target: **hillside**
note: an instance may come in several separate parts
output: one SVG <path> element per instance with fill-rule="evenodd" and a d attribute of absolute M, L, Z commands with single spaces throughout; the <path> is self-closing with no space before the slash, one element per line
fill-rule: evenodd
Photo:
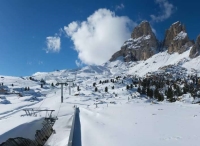
<path fill-rule="evenodd" d="M 77 105 L 80 109 L 81 140 L 82 146 L 104 146 L 135 145 L 139 146 L 152 145 L 160 145 L 164 146 L 171 145 L 175 145 L 186 146 L 190 144 L 195 146 L 200 142 L 198 138 L 200 136 L 198 131 L 199 111 L 198 113 L 199 104 L 190 104 L 198 101 L 198 97 L 194 99 L 190 93 L 184 94 L 179 97 L 181 100 L 172 103 L 168 101 L 166 95 L 163 102 L 159 102 L 154 98 L 150 98 L 146 95 L 138 92 L 138 84 L 127 90 L 127 85 L 131 85 L 136 76 L 139 80 L 139 77 L 144 78 L 146 74 L 155 74 L 167 72 L 175 77 L 185 78 L 191 74 L 197 74 L 199 77 L 199 64 L 200 58 L 198 57 L 192 59 L 189 57 L 190 49 L 181 54 L 175 53 L 170 55 L 166 51 L 158 53 L 149 58 L 144 61 L 125 62 L 121 56 L 116 60 L 111 62 L 109 61 L 100 66 L 87 66 L 77 70 L 63 70 L 52 72 L 39 72 L 34 74 L 30 77 L 17 77 L 1 76 L 2 88 L 12 93 L 22 93 L 22 97 L 16 94 L 1 94 L 0 105 L 0 136 L 0 143 L 1 143 L 12 137 L 20 137 L 34 139 L 35 131 L 41 128 L 41 124 L 46 113 L 38 113 L 36 117 L 20 116 L 25 114 L 23 110 L 27 108 L 42 109 L 54 109 L 53 116 L 58 118 L 54 126 L 56 133 L 51 136 L 47 142 L 48 145 L 59 146 L 66 145 L 71 127 L 73 112 L 73 106 Z M 56 84 L 58 79 L 64 81 L 68 78 L 76 78 L 73 88 L 70 96 L 68 86 L 64 86 L 64 101 L 61 105 L 60 96 L 60 86 L 51 86 Z M 46 83 L 41 89 L 41 82 L 42 78 Z M 25 92 L 25 87 L 29 87 L 31 89 Z M 97 92 L 95 92 L 94 82 L 96 84 Z M 109 92 L 104 92 L 107 86 Z M 81 91 L 76 91 L 78 86 Z"/>

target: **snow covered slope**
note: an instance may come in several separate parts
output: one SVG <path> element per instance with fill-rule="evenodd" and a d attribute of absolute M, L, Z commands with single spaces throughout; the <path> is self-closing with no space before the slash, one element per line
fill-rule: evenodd
<path fill-rule="evenodd" d="M 87 66 L 83 68 L 75 70 L 63 70 L 59 71 L 42 73 L 40 72 L 36 73 L 30 77 L 17 77 L 1 76 L 0 81 L 4 85 L 0 87 L 13 94 L 0 94 L 0 143 L 5 142 L 8 138 L 21 136 L 27 138 L 34 139 L 35 131 L 41 129 L 41 123 L 46 113 L 38 113 L 36 117 L 20 116 L 25 114 L 22 110 L 26 108 L 43 109 L 51 109 L 56 111 L 52 115 L 59 117 L 54 126 L 56 133 L 51 136 L 47 145 L 58 146 L 63 146 L 67 144 L 72 122 L 73 110 L 74 105 L 80 106 L 80 134 L 81 136 L 79 140 L 83 146 L 122 146 L 120 145 L 130 146 L 134 145 L 141 146 L 153 145 L 158 146 L 166 146 L 170 145 L 183 146 L 191 145 L 195 146 L 199 145 L 200 140 L 199 127 L 200 113 L 198 104 L 192 104 L 193 98 L 188 94 L 184 94 L 183 98 L 184 100 L 173 103 L 166 101 L 153 103 L 145 96 L 139 94 L 136 87 L 130 90 L 126 90 L 126 85 L 132 83 L 132 79 L 127 75 L 137 75 L 142 77 L 149 72 L 162 71 L 172 65 L 174 70 L 183 70 L 185 76 L 189 73 L 198 73 L 200 68 L 200 56 L 191 60 L 188 56 L 190 50 L 178 55 L 175 53 L 170 55 L 166 52 L 159 53 L 144 61 L 124 63 L 121 58 L 113 62 L 107 62 L 101 66 Z M 64 101 L 61 105 L 60 92 L 60 86 L 54 86 L 58 80 L 65 80 L 68 78 L 76 78 L 71 95 L 69 95 L 69 90 L 68 86 L 64 86 Z M 122 81 L 121 77 L 114 83 L 110 82 L 111 78 L 116 80 L 117 76 L 127 77 Z M 41 79 L 45 80 L 46 84 L 41 89 Z M 31 90 L 25 91 L 25 87 L 29 87 Z M 96 83 L 97 93 L 95 90 L 94 83 Z M 109 83 L 99 83 L 107 80 Z M 104 92 L 107 86 L 109 92 Z M 18 93 L 23 94 L 22 98 Z M 76 90 L 79 86 L 79 91 Z"/>
<path fill-rule="evenodd" d="M 184 68 L 186 69 L 188 74 L 194 73 L 195 70 L 197 74 L 199 70 L 200 72 L 200 56 L 197 57 L 193 59 L 191 59 L 188 57 L 190 52 L 190 50 L 188 50 L 181 54 L 176 53 L 170 54 L 166 52 L 168 51 L 158 53 L 153 56 L 150 58 L 144 61 L 140 61 L 134 62 L 124 63 L 122 59 L 119 59 L 113 62 L 108 62 L 104 65 L 108 67 L 113 74 L 122 73 L 126 74 L 135 75 L 141 76 L 141 77 L 145 75 L 149 72 L 155 72 L 169 65 L 173 65 L 178 69 L 179 67 Z"/>

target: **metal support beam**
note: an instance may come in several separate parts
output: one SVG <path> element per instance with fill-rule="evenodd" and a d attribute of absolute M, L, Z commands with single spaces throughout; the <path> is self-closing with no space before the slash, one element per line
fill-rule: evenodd
<path fill-rule="evenodd" d="M 69 95 L 71 95 L 71 89 L 69 84 Z"/>
<path fill-rule="evenodd" d="M 63 103 L 63 86 L 67 84 L 65 83 L 58 83 L 56 84 L 61 85 L 61 103 Z"/>
<path fill-rule="evenodd" d="M 58 79 L 57 80 L 57 84 L 60 85 L 61 85 L 61 103 L 63 103 L 63 85 L 67 85 L 66 86 L 69 85 L 69 95 L 71 95 L 71 87 L 70 83 L 73 83 L 76 79 L 76 75 L 74 79 L 68 79 L 64 80 L 64 78 L 62 81 Z M 67 83 L 68 83 L 69 84 L 67 84 Z"/>
<path fill-rule="evenodd" d="M 61 84 L 61 103 L 63 103 L 63 84 Z"/>

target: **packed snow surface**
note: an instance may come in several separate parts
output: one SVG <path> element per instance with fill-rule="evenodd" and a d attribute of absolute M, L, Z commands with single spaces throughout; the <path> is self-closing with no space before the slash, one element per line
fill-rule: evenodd
<path fill-rule="evenodd" d="M 189 59 L 189 50 L 181 54 L 169 54 L 166 52 L 159 53 L 144 61 L 126 63 L 120 58 L 113 62 L 108 62 L 100 66 L 89 66 L 76 70 L 64 70 L 46 73 L 36 73 L 32 76 L 32 80 L 28 77 L 17 77 L 1 76 L 0 81 L 4 85 L 0 87 L 7 90 L 10 94 L 0 95 L 0 144 L 9 138 L 21 136 L 25 138 L 34 139 L 35 131 L 41 129 L 45 113 L 38 113 L 35 117 L 25 116 L 23 109 L 27 108 L 42 109 L 50 109 L 55 110 L 52 115 L 59 118 L 54 125 L 55 132 L 48 140 L 46 145 L 57 146 L 66 146 L 68 142 L 74 111 L 73 105 L 78 106 L 80 110 L 79 117 L 80 126 L 79 133 L 80 137 L 78 139 L 82 146 L 134 146 L 147 146 L 151 145 L 158 146 L 167 146 L 171 145 L 182 146 L 187 146 L 189 145 L 198 146 L 200 142 L 200 126 L 199 128 L 200 115 L 199 104 L 192 104 L 193 98 L 188 94 L 184 94 L 181 101 L 170 103 L 166 101 L 161 102 L 151 101 L 146 97 L 139 94 L 136 87 L 130 90 L 126 90 L 126 85 L 131 83 L 131 78 L 126 78 L 123 82 L 111 83 L 109 79 L 113 79 L 117 76 L 126 76 L 133 75 L 143 76 L 147 73 L 156 71 L 169 65 L 173 65 L 174 70 L 181 68 L 187 73 L 198 72 L 200 67 L 200 58 Z M 69 96 L 69 87 L 64 85 L 64 101 L 61 105 L 61 93 L 60 86 L 51 86 L 52 82 L 55 85 L 58 79 L 75 78 L 76 76 L 75 86 L 71 87 L 72 92 Z M 40 82 L 41 79 L 45 79 L 46 83 L 41 89 Z M 100 81 L 109 80 L 109 83 L 99 84 Z M 93 83 L 96 83 L 97 92 L 94 91 Z M 30 91 L 24 91 L 24 87 L 30 87 Z M 108 92 L 105 92 L 105 87 L 108 87 Z M 77 92 L 77 85 L 81 90 Z M 20 92 L 23 96 L 16 94 Z M 114 89 L 110 88 L 114 85 Z"/>

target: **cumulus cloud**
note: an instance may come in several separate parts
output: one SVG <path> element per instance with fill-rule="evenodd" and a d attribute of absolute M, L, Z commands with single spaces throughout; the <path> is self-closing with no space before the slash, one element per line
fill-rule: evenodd
<path fill-rule="evenodd" d="M 64 27 L 64 29 L 66 33 L 68 36 L 72 36 L 74 32 L 76 32 L 79 26 L 78 27 L 78 22 L 71 22 L 69 25 Z"/>
<path fill-rule="evenodd" d="M 123 3 L 121 3 L 121 4 L 116 6 L 115 8 L 116 10 L 120 10 L 124 8 L 125 7 Z"/>
<path fill-rule="evenodd" d="M 76 62 L 77 67 L 81 67 L 83 65 L 81 61 L 77 60 L 75 60 L 75 64 Z"/>
<path fill-rule="evenodd" d="M 46 51 L 47 53 L 52 52 L 59 52 L 60 50 L 61 43 L 60 38 L 61 37 L 55 36 L 53 37 L 51 36 L 47 37 L 46 38 L 46 43 L 47 47 Z"/>
<path fill-rule="evenodd" d="M 80 22 L 79 23 L 75 21 L 70 23 L 69 25 L 64 27 L 64 31 L 66 32 L 67 36 L 69 36 L 73 42 L 74 46 L 74 49 L 78 52 L 78 56 L 81 61 L 85 64 L 90 64 L 90 65 L 94 64 L 99 65 L 109 60 L 114 53 L 119 50 L 122 45 L 124 41 L 130 37 L 131 31 L 136 24 L 131 20 L 127 17 L 123 16 L 116 16 L 115 13 L 107 9 L 100 9 L 96 11 L 95 11 L 92 15 L 88 17 L 86 21 Z"/>
<path fill-rule="evenodd" d="M 56 32 L 54 36 L 59 37 L 61 37 L 64 32 L 64 31 L 61 27 L 58 32 L 57 34 Z"/>
<path fill-rule="evenodd" d="M 161 14 L 157 16 L 153 15 L 150 15 L 150 16 L 152 20 L 153 21 L 158 22 L 163 21 L 170 17 L 174 11 L 175 8 L 174 8 L 173 4 L 170 3 L 166 0 L 155 0 L 156 3 L 159 4 L 160 9 L 162 9 L 161 13 L 159 13 Z"/>

